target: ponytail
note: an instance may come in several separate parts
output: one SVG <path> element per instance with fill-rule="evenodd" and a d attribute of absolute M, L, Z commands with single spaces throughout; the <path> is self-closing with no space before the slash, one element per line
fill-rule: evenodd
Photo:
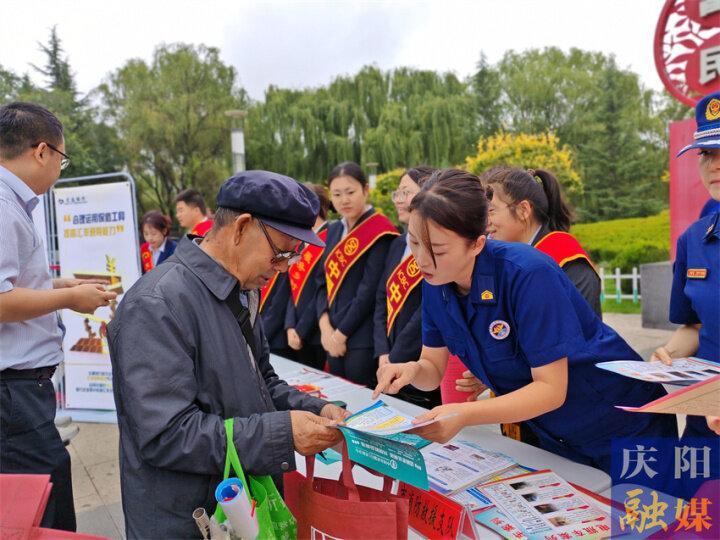
<path fill-rule="evenodd" d="M 493 185 L 500 185 L 503 191 L 510 199 L 510 211 L 516 216 L 515 204 L 527 199 L 531 206 L 533 214 L 536 220 L 545 225 L 552 231 L 559 231 L 568 232 L 574 217 L 573 213 L 564 199 L 559 182 L 553 174 L 546 170 L 525 170 L 515 167 L 494 167 L 483 174 L 480 179 L 487 188 L 490 199 L 493 194 Z"/>
<path fill-rule="evenodd" d="M 539 178 L 548 203 L 547 216 L 548 221 L 547 224 L 551 231 L 559 231 L 568 232 L 571 224 L 574 218 L 574 214 L 565 201 L 562 194 L 560 185 L 556 177 L 548 171 L 540 169 L 535 171 L 535 176 Z"/>

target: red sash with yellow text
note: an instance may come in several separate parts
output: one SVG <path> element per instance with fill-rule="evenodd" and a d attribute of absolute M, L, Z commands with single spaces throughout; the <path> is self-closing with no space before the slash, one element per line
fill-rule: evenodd
<path fill-rule="evenodd" d="M 574 260 L 581 259 L 585 259 L 596 272 L 595 268 L 588 255 L 574 236 L 566 232 L 558 231 L 554 231 L 543 237 L 534 247 L 545 253 L 555 260 L 560 267 Z"/>
<path fill-rule="evenodd" d="M 386 283 L 387 313 L 387 334 L 389 335 L 396 318 L 413 289 L 422 282 L 422 275 L 413 255 L 409 254 L 405 259 L 400 262 L 390 275 Z"/>
<path fill-rule="evenodd" d="M 328 305 L 332 305 L 337 293 L 349 270 L 360 257 L 381 238 L 386 235 L 395 235 L 399 234 L 388 218 L 381 214 L 375 213 L 365 220 L 348 234 L 344 239 L 339 242 L 328 256 L 325 262 L 325 271 L 327 290 Z"/>
<path fill-rule="evenodd" d="M 265 286 L 261 288 L 260 292 L 260 296 L 259 311 L 262 312 L 265 304 L 269 296 L 271 291 L 275 285 L 279 276 L 279 272 L 276 272 L 272 278 Z"/>
<path fill-rule="evenodd" d="M 301 259 L 288 270 L 292 299 L 295 306 L 297 307 L 304 287 L 317 263 L 321 258 L 325 248 L 308 244 L 303 250 L 301 254 Z M 324 243 L 327 236 L 327 228 L 318 233 L 318 236 Z"/>
<path fill-rule="evenodd" d="M 143 273 L 146 273 L 153 269 L 154 265 L 153 264 L 152 255 L 148 241 L 141 245 L 141 257 L 142 267 Z"/>

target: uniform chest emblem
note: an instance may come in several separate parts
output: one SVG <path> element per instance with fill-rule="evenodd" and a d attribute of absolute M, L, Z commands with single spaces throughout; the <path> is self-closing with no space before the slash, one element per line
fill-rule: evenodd
<path fill-rule="evenodd" d="M 688 268 L 685 276 L 689 279 L 706 279 L 708 272 L 707 268 Z"/>
<path fill-rule="evenodd" d="M 502 340 L 508 337 L 510 332 L 510 325 L 506 321 L 500 320 L 495 320 L 490 324 L 489 328 L 489 332 L 492 337 L 497 340 Z"/>
<path fill-rule="evenodd" d="M 486 301 L 493 300 L 494 296 L 493 294 L 490 290 L 486 290 L 481 293 L 481 300 Z"/>

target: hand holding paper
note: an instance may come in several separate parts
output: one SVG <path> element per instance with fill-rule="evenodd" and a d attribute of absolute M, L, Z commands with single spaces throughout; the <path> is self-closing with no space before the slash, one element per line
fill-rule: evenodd
<path fill-rule="evenodd" d="M 463 404 L 456 403 L 438 406 L 414 419 L 413 424 L 415 428 L 409 432 L 418 435 L 425 439 L 440 443 L 444 443 L 452 439 L 462 429 L 466 426 Z"/>

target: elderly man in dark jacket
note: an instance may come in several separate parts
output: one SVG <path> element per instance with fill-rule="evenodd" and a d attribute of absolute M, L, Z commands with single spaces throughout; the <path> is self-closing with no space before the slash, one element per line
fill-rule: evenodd
<path fill-rule="evenodd" d="M 285 272 L 304 242 L 323 245 L 311 230 L 320 205 L 315 194 L 291 178 L 264 171 L 250 171 L 233 176 L 222 185 L 217 200 L 218 210 L 213 229 L 202 242 L 188 237 L 181 240 L 174 255 L 152 272 L 145 275 L 128 291 L 107 331 L 113 370 L 113 382 L 120 432 L 120 468 L 123 506 L 128 538 L 194 538 L 199 536 L 191 514 L 199 506 L 214 511 L 213 492 L 222 475 L 227 450 L 223 419 L 234 417 L 234 442 L 246 473 L 278 477 L 295 467 L 295 451 L 308 456 L 340 442 L 340 432 L 330 426 L 348 414 L 338 407 L 295 390 L 278 378 L 270 364 L 267 341 L 257 320 L 258 290 L 278 271 Z"/>

